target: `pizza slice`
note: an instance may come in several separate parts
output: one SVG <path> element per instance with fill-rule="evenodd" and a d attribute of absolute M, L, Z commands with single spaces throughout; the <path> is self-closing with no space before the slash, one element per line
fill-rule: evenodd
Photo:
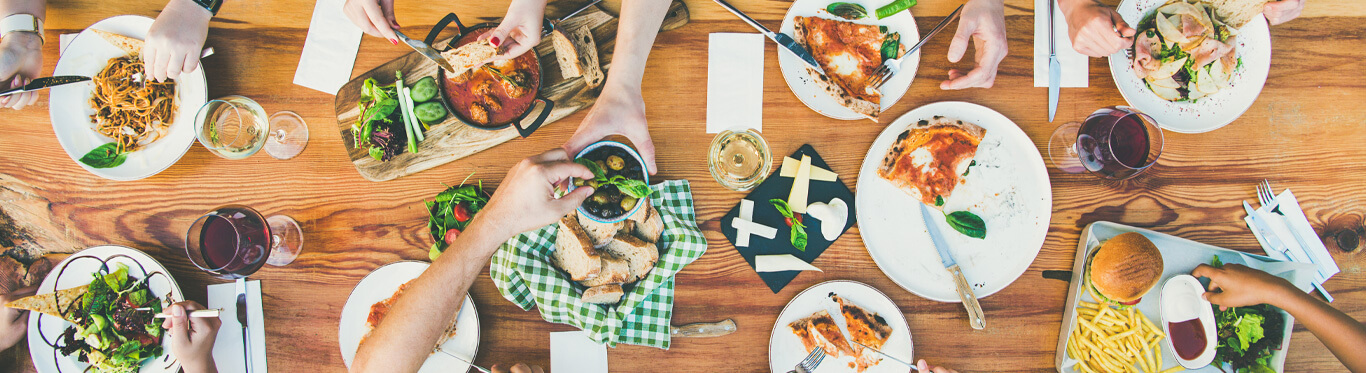
<path fill-rule="evenodd" d="M 808 72 L 821 90 L 832 96 L 841 105 L 876 122 L 881 110 L 881 95 L 878 89 L 869 85 L 869 79 L 884 61 L 882 47 L 887 38 L 899 39 L 899 35 L 886 33 L 882 26 L 861 24 L 827 18 L 798 16 L 794 18 L 794 39 L 809 51 L 825 71 L 826 76 L 808 67 Z M 898 42 L 896 48 L 897 57 L 904 53 L 905 47 Z"/>
<path fill-rule="evenodd" d="M 832 357 L 849 356 L 858 356 L 851 344 L 844 338 L 828 312 L 821 310 L 810 316 L 790 323 L 789 326 L 796 336 L 801 340 L 807 351 L 817 348 L 825 350 L 826 354 Z"/>
<path fill-rule="evenodd" d="M 957 119 L 941 116 L 935 116 L 930 119 L 916 122 L 898 136 L 897 140 L 891 147 L 878 170 L 878 175 L 924 203 L 941 209 L 956 187 L 962 183 L 986 131 L 982 127 Z"/>
<path fill-rule="evenodd" d="M 846 321 L 846 325 L 853 342 L 875 349 L 880 350 L 891 336 L 892 330 L 885 319 L 881 316 L 852 303 L 832 292 L 828 296 L 840 305 L 841 312 Z"/>

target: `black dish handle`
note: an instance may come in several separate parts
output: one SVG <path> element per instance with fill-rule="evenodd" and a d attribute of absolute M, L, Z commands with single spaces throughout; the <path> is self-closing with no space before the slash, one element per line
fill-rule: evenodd
<path fill-rule="evenodd" d="M 540 113 L 530 126 L 526 127 L 522 127 L 520 121 L 514 122 L 514 126 L 517 128 L 519 133 L 522 138 L 526 138 L 544 124 L 554 107 L 554 102 L 550 100 L 541 97 L 537 97 L 535 101 L 539 101 L 542 102 L 542 109 Z"/>
<path fill-rule="evenodd" d="M 448 13 L 431 30 L 424 40 L 427 45 L 429 46 L 433 45 L 438 35 L 453 21 L 457 26 L 458 34 L 453 38 L 457 39 L 466 33 L 467 29 L 454 13 Z"/>

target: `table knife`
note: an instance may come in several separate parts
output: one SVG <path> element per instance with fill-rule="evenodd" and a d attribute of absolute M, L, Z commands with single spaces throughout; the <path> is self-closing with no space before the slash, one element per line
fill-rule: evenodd
<path fill-rule="evenodd" d="M 242 332 L 243 347 L 245 366 L 245 372 L 250 373 L 253 369 L 250 350 L 250 342 L 248 326 L 248 314 L 247 295 L 245 278 L 238 278 L 235 285 L 236 293 L 236 310 L 237 318 L 241 326 Z"/>
<path fill-rule="evenodd" d="M 407 45 L 428 59 L 434 62 L 447 71 L 454 71 L 453 67 L 441 56 L 439 52 L 422 41 L 409 38 L 399 30 L 394 30 L 397 37 Z"/>
<path fill-rule="evenodd" d="M 92 78 L 84 76 L 55 76 L 51 77 L 44 77 L 35 79 L 23 86 L 0 91 L 0 97 L 6 96 L 14 94 L 34 91 L 52 87 L 79 82 L 89 81 Z"/>
<path fill-rule="evenodd" d="M 737 324 L 731 319 L 727 319 L 722 321 L 713 323 L 693 323 L 675 327 L 671 325 L 669 329 L 672 337 L 718 337 L 730 334 L 737 330 Z"/>
<path fill-rule="evenodd" d="M 956 288 L 962 302 L 968 313 L 970 327 L 980 330 L 985 328 L 984 314 L 976 297 L 956 261 L 948 250 L 948 246 L 945 242 L 934 221 L 938 219 L 940 215 L 932 214 L 928 206 L 920 204 L 923 219 L 930 237 L 946 270 L 953 275 Z"/>
<path fill-rule="evenodd" d="M 1057 58 L 1054 31 L 1055 33 L 1054 8 L 1055 0 L 1048 0 L 1049 6 L 1048 20 L 1049 54 L 1049 88 L 1048 92 L 1049 96 L 1049 109 L 1048 116 L 1050 124 L 1054 120 L 1059 98 L 1060 84 L 1060 63 Z"/>
<path fill-rule="evenodd" d="M 713 0 L 717 3 L 759 31 L 764 35 L 785 49 L 797 56 L 809 66 L 814 69 L 822 75 L 826 75 L 824 71 L 809 52 L 788 35 L 781 33 L 775 33 L 728 3 L 724 0 Z"/>
<path fill-rule="evenodd" d="M 1252 222 L 1252 229 L 1256 230 L 1273 250 L 1280 252 L 1293 262 L 1304 263 L 1318 266 L 1311 260 L 1302 260 L 1291 250 L 1284 243 L 1270 228 L 1266 223 L 1263 217 L 1244 200 L 1243 205 Z M 1322 285 L 1321 283 L 1311 280 L 1311 285 L 1322 294 L 1327 301 L 1331 303 L 1334 299 Z M 1305 247 L 1300 242 L 1301 247 Z"/>
<path fill-rule="evenodd" d="M 830 314 L 832 320 L 835 324 L 843 337 L 847 341 L 852 345 L 856 345 L 868 350 L 872 351 L 889 359 L 897 362 L 914 369 L 914 365 L 897 358 L 889 355 L 877 349 L 867 346 L 855 341 L 852 337 L 847 328 L 847 321 L 844 317 L 841 307 L 833 297 L 834 293 L 830 293 L 824 303 L 826 311 Z"/>
<path fill-rule="evenodd" d="M 601 2 L 603 0 L 594 0 L 563 17 L 555 20 L 545 20 L 542 29 L 542 36 L 543 38 L 548 36 L 558 28 L 558 24 Z"/>

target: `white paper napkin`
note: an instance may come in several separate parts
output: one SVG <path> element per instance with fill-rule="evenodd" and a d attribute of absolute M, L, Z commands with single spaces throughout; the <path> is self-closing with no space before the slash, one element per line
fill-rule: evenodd
<path fill-rule="evenodd" d="M 1088 87 L 1089 57 L 1074 50 L 1069 37 L 1067 24 L 1061 9 L 1055 2 L 1054 11 L 1054 29 L 1056 54 L 1061 67 L 1060 82 L 1060 87 Z M 1034 87 L 1048 87 L 1049 69 L 1048 19 L 1047 13 L 1048 2 L 1057 0 L 1035 0 L 1034 59 Z"/>
<path fill-rule="evenodd" d="M 1313 282 L 1320 284 L 1339 272 L 1340 270 L 1335 261 L 1310 224 L 1299 205 L 1296 197 L 1287 189 L 1277 197 L 1279 209 L 1284 216 L 1259 207 L 1258 211 L 1272 231 L 1284 243 L 1286 248 L 1292 252 L 1294 261 L 1311 263 L 1316 266 L 1317 272 Z M 1297 240 L 1292 230 L 1298 232 L 1299 236 L 1304 238 L 1308 247 L 1301 245 Z M 1273 257 L 1291 260 L 1278 252 Z M 1265 239 L 1258 234 L 1258 240 L 1265 245 Z"/>
<path fill-rule="evenodd" d="M 608 373 L 607 351 L 605 345 L 592 341 L 584 331 L 573 331 L 569 332 L 550 332 L 551 358 L 551 372 L 602 373 Z"/>
<path fill-rule="evenodd" d="M 765 39 L 762 34 L 752 33 L 711 33 L 709 37 L 707 101 L 707 133 L 718 133 L 728 129 L 741 128 L 750 128 L 761 132 L 762 123 L 764 59 Z"/>
<path fill-rule="evenodd" d="M 72 33 L 68 34 L 59 34 L 59 55 L 63 53 L 71 41 L 74 40 L 78 33 Z"/>
<path fill-rule="evenodd" d="M 226 283 L 207 286 L 208 308 L 222 308 L 220 319 L 222 323 L 217 335 L 213 349 L 213 356 L 219 372 L 247 372 L 243 349 L 242 328 L 236 317 L 236 292 L 234 283 Z M 249 331 L 253 366 L 249 373 L 267 373 L 265 334 L 260 280 L 246 281 Z"/>
<path fill-rule="evenodd" d="M 317 0 L 299 63 L 293 83 L 333 95 L 350 79 L 363 31 L 350 22 L 341 10 L 346 0 Z"/>

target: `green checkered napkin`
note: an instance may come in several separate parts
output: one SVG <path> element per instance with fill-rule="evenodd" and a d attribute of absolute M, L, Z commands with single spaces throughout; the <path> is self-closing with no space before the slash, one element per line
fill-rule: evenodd
<path fill-rule="evenodd" d="M 674 275 L 705 252 L 707 243 L 696 222 L 690 185 L 687 180 L 673 180 L 652 186 L 651 204 L 659 211 L 664 223 L 664 230 L 659 243 L 661 255 L 656 267 L 643 279 L 625 289 L 627 293 L 616 307 L 586 303 L 581 300 L 581 293 L 586 288 L 571 281 L 566 275 L 551 264 L 558 226 L 552 225 L 516 236 L 503 245 L 492 258 L 490 266 L 491 278 L 505 298 L 525 310 L 535 306 L 546 321 L 571 325 L 586 331 L 592 340 L 615 347 L 618 342 L 667 349 L 670 343 L 669 330 L 673 305 Z"/>

